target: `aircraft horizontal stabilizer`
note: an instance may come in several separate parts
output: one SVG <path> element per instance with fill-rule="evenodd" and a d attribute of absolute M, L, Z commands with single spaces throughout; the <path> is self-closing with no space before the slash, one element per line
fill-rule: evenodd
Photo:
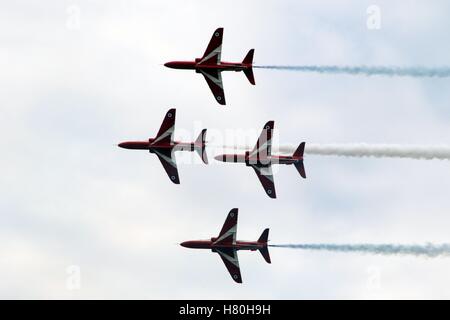
<path fill-rule="evenodd" d="M 208 160 L 206 150 L 206 135 L 207 129 L 203 129 L 197 138 L 194 144 L 195 144 L 195 149 L 204 163 L 207 164 L 208 164 Z"/>

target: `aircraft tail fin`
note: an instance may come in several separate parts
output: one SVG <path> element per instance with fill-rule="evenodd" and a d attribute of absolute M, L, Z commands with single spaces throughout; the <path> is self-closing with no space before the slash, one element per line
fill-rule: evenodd
<path fill-rule="evenodd" d="M 293 157 L 297 157 L 301 159 L 294 163 L 294 164 L 301 177 L 306 178 L 306 174 L 303 161 L 303 157 L 305 148 L 305 142 L 302 142 L 294 153 L 293 156 Z"/>
<path fill-rule="evenodd" d="M 268 228 L 264 230 L 258 240 L 258 242 L 265 244 L 265 246 L 259 250 L 261 254 L 267 263 L 271 263 L 271 261 L 267 245 L 269 233 L 269 229 Z"/>
<path fill-rule="evenodd" d="M 244 64 L 249 64 L 251 65 L 253 63 L 254 49 L 253 49 L 249 50 L 249 51 L 245 57 L 242 62 Z"/>
<path fill-rule="evenodd" d="M 259 249 L 260 252 L 266 262 L 270 264 L 271 262 L 270 256 L 269 254 L 268 247 L 266 246 L 261 249 Z"/>
<path fill-rule="evenodd" d="M 267 243 L 268 241 L 269 232 L 269 228 L 268 228 L 264 230 L 258 240 L 258 242 Z"/>
<path fill-rule="evenodd" d="M 203 129 L 197 138 L 195 142 L 195 149 L 204 163 L 207 164 L 208 164 L 208 160 L 206 150 L 206 135 L 207 129 Z"/>
<path fill-rule="evenodd" d="M 303 160 L 298 161 L 300 162 L 294 164 L 297 170 L 301 176 L 301 177 L 306 179 L 306 174 L 303 162 Z"/>
<path fill-rule="evenodd" d="M 305 142 L 302 142 L 296 150 L 293 155 L 294 157 L 298 157 L 303 158 L 305 147 Z"/>
<path fill-rule="evenodd" d="M 250 69 L 243 69 L 244 73 L 249 81 L 252 85 L 255 85 L 255 81 L 253 72 L 252 68 L 248 68 Z"/>
<path fill-rule="evenodd" d="M 247 54 L 242 62 L 244 64 L 249 64 L 250 66 L 250 68 L 244 69 L 244 73 L 249 81 L 252 85 L 255 85 L 255 80 L 252 67 L 251 66 L 253 62 L 254 50 L 255 49 L 251 49 Z"/>

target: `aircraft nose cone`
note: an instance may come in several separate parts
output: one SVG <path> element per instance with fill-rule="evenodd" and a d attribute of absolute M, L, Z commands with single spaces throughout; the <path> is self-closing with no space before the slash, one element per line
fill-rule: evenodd
<path fill-rule="evenodd" d="M 182 242 L 181 244 L 180 242 L 180 246 L 184 247 L 188 247 L 188 243 L 186 242 Z"/>
<path fill-rule="evenodd" d="M 119 142 L 118 147 L 123 148 L 125 148 L 125 143 L 123 142 L 121 143 L 120 144 Z"/>
<path fill-rule="evenodd" d="M 214 157 L 215 160 L 220 161 L 224 161 L 224 155 L 218 155 Z"/>
<path fill-rule="evenodd" d="M 165 67 L 172 68 L 173 66 L 173 62 L 168 62 L 164 64 Z"/>

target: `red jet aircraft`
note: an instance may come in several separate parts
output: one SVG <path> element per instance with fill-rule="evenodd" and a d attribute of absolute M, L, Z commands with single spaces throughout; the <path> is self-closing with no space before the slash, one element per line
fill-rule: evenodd
<path fill-rule="evenodd" d="M 305 146 L 305 142 L 302 142 L 292 156 L 280 156 L 271 155 L 272 135 L 274 125 L 274 121 L 268 121 L 265 125 L 261 134 L 255 146 L 252 151 L 246 151 L 245 154 L 227 154 L 219 155 L 215 157 L 216 160 L 225 162 L 244 163 L 254 169 L 260 181 L 268 196 L 272 198 L 276 198 L 275 186 L 271 166 L 273 164 L 284 164 L 289 165 L 294 164 L 300 175 L 304 178 L 306 178 L 305 168 L 303 162 L 303 157 Z"/>
<path fill-rule="evenodd" d="M 189 143 L 174 141 L 173 136 L 175 125 L 175 121 L 176 109 L 170 109 L 167 113 L 156 137 L 145 141 L 133 141 L 123 142 L 118 145 L 119 147 L 127 149 L 132 149 L 147 150 L 151 153 L 155 153 L 158 157 L 162 164 L 171 181 L 176 184 L 180 183 L 174 151 L 197 151 L 199 155 L 206 165 L 208 162 L 205 150 L 205 145 L 206 129 L 203 129 L 195 142 Z"/>
<path fill-rule="evenodd" d="M 211 249 L 212 252 L 217 252 L 222 259 L 233 280 L 238 283 L 242 283 L 242 281 L 237 252 L 239 250 L 250 250 L 252 251 L 259 250 L 267 263 L 271 263 L 270 257 L 267 245 L 268 241 L 269 229 L 265 229 L 257 241 L 237 241 L 236 238 L 237 229 L 238 209 L 234 208 L 229 213 L 222 228 L 218 237 L 214 237 L 209 240 L 201 240 L 187 241 L 180 244 L 182 246 L 187 248 L 202 249 Z"/>
<path fill-rule="evenodd" d="M 221 59 L 223 28 L 218 28 L 214 33 L 202 58 L 196 58 L 195 61 L 173 61 L 165 63 L 166 67 L 177 69 L 188 69 L 193 70 L 203 75 L 217 102 L 222 105 L 226 105 L 221 73 L 223 71 L 243 71 L 251 84 L 255 86 L 255 81 L 252 68 L 254 49 L 251 49 L 241 63 L 237 62 L 222 62 Z"/>

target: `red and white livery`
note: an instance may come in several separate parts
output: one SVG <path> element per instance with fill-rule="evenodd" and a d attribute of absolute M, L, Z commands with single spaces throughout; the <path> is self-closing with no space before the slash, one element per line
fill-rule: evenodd
<path fill-rule="evenodd" d="M 219 28 L 215 30 L 204 54 L 202 58 L 197 58 L 193 61 L 173 61 L 165 63 L 166 67 L 177 69 L 185 69 L 194 70 L 198 73 L 201 73 L 204 77 L 217 102 L 222 105 L 226 104 L 223 84 L 221 74 L 222 71 L 243 71 L 249 81 L 253 85 L 255 85 L 255 81 L 252 66 L 253 61 L 254 49 L 250 50 L 245 57 L 242 62 L 227 62 L 221 61 L 222 46 L 223 32 L 223 28 Z"/>
<path fill-rule="evenodd" d="M 271 263 L 270 257 L 267 245 L 268 241 L 269 229 L 265 229 L 257 241 L 242 241 L 236 240 L 238 212 L 238 209 L 236 207 L 230 211 L 220 232 L 219 235 L 208 240 L 196 240 L 183 242 L 180 245 L 187 248 L 200 249 L 208 249 L 219 254 L 232 278 L 236 283 L 242 283 L 242 280 L 237 252 L 239 250 L 247 250 L 254 251 L 259 250 L 266 262 Z"/>
<path fill-rule="evenodd" d="M 176 160 L 174 153 L 176 151 L 196 151 L 199 155 L 204 163 L 208 163 L 205 147 L 206 129 L 202 130 L 195 142 L 181 142 L 172 140 L 175 128 L 175 123 L 176 109 L 170 109 L 166 114 L 156 137 L 148 139 L 147 141 L 129 141 L 120 143 L 118 146 L 122 148 L 129 149 L 146 150 L 157 155 L 170 179 L 173 183 L 178 184 L 180 183 Z"/>
<path fill-rule="evenodd" d="M 303 158 L 305 146 L 305 142 L 302 142 L 292 156 L 273 155 L 271 154 L 272 142 L 272 138 L 274 126 L 274 121 L 268 121 L 265 125 L 257 142 L 253 150 L 244 152 L 246 154 L 225 154 L 216 156 L 215 159 L 219 161 L 238 163 L 244 163 L 248 166 L 253 168 L 267 195 L 271 198 L 276 198 L 276 194 L 274 182 L 274 178 L 272 172 L 272 164 L 279 164 L 294 165 L 298 171 L 302 178 L 306 178 L 305 167 L 304 169 Z"/>

